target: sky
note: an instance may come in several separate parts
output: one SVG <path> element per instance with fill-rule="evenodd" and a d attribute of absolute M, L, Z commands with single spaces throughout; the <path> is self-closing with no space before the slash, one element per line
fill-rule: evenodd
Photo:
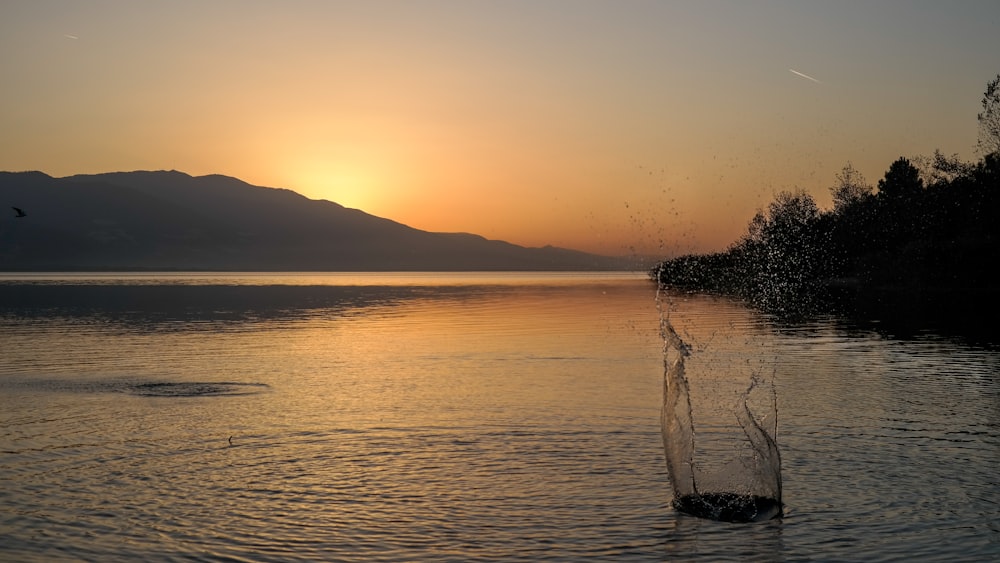
<path fill-rule="evenodd" d="M 527 246 L 553 245 L 610 255 L 639 254 L 661 256 L 722 250 L 743 234 L 751 217 L 780 191 L 806 189 L 826 209 L 836 174 L 849 162 L 874 185 L 896 158 L 942 153 L 976 159 L 977 114 L 987 82 L 1000 72 L 1000 1 L 820 1 L 460 0 L 446 1 L 2 0 L 0 15 L 0 171 L 40 170 L 53 176 L 133 170 L 178 170 L 192 175 L 223 174 L 257 185 L 286 188 L 434 232 L 470 232 Z"/>

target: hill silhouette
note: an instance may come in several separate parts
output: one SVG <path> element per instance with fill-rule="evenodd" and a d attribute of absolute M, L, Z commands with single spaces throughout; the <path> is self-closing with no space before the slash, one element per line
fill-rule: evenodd
<path fill-rule="evenodd" d="M 290 190 L 255 186 L 231 177 L 216 175 L 194 177 L 178 171 L 135 171 L 55 178 L 41 172 L 0 172 L 0 201 L 24 209 L 28 217 L 0 219 L 0 271 L 134 270 L 319 271 L 593 270 L 623 268 L 623 260 L 554 247 L 528 248 L 467 233 L 431 233 L 323 200 L 311 200 Z"/>

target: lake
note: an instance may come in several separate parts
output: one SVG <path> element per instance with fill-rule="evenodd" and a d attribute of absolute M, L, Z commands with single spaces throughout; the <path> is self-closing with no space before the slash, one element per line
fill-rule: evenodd
<path fill-rule="evenodd" d="M 723 297 L 658 293 L 644 275 L 631 273 L 269 274 L 0 274 L 0 560 L 23 561 L 307 561 L 984 561 L 1000 559 L 1000 342 L 930 328 L 894 333 L 883 320 L 828 317 L 795 323 L 778 322 Z M 776 397 L 785 517 L 758 523 L 731 525 L 674 512 L 659 428 L 664 366 L 659 324 L 663 313 L 692 347 L 689 371 L 697 446 L 707 464 L 732 447 L 724 441 L 739 426 L 726 413 L 751 372 L 771 380 Z"/>

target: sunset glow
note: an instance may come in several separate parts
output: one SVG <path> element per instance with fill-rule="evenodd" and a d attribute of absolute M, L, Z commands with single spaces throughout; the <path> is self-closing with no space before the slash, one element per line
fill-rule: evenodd
<path fill-rule="evenodd" d="M 463 231 L 529 246 L 554 245 L 607 254 L 663 254 L 720 249 L 742 234 L 750 217 L 778 191 L 803 187 L 826 207 L 835 174 L 849 161 L 874 184 L 895 158 L 941 152 L 974 158 L 977 107 L 985 84 L 1000 70 L 1000 4 L 965 1 L 960 6 L 901 1 L 873 3 L 787 2 L 336 2 L 78 2 L 6 2 L 0 9 L 0 68 L 5 84 L 0 97 L 0 171 L 40 170 L 54 176 L 129 170 L 179 170 L 193 175 L 224 174 L 258 185 L 286 188 L 430 231 Z"/>

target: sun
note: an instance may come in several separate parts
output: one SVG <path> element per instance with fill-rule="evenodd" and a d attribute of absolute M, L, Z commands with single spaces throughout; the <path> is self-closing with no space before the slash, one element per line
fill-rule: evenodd
<path fill-rule="evenodd" d="M 377 209 L 384 187 L 380 174 L 360 168 L 338 163 L 313 163 L 306 165 L 301 165 L 288 172 L 290 188 L 309 198 L 332 201 L 345 207 L 369 211 Z"/>

